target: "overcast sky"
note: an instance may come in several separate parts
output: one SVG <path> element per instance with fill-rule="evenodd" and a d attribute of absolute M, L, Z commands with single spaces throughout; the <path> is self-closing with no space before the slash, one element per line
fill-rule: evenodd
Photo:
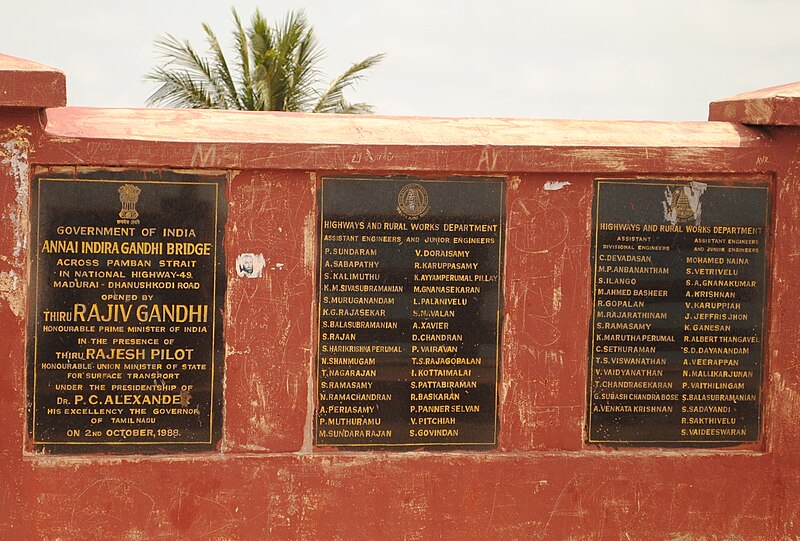
<path fill-rule="evenodd" d="M 709 101 L 746 91 L 800 80 L 800 2 L 793 0 L 635 0 L 465 0 L 450 2 L 439 0 L 350 1 L 312 0 L 297 3 L 277 0 L 267 2 L 204 0 L 138 0 L 123 2 L 104 0 L 5 0 L 0 27 L 0 52 L 50 65 L 67 73 L 68 105 L 142 107 L 153 86 L 143 82 L 143 76 L 158 62 L 152 41 L 166 32 L 191 41 L 197 48 L 205 50 L 201 22 L 207 22 L 227 45 L 233 25 L 230 9 L 233 5 L 246 22 L 257 5 L 269 19 L 282 18 L 289 9 L 304 8 L 328 54 L 323 67 L 330 78 L 338 74 L 355 61 L 382 51 L 387 57 L 349 99 L 372 103 L 379 114 L 398 115 L 613 119 L 705 120 Z"/>

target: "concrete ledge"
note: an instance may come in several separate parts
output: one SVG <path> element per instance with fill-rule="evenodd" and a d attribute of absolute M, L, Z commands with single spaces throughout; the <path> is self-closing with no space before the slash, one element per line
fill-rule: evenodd
<path fill-rule="evenodd" d="M 31 108 L 42 108 L 61 107 L 66 105 L 66 78 L 63 72 L 41 64 L 11 56 L 0 54 L 0 107 Z"/>
<path fill-rule="evenodd" d="M 800 125 L 800 82 L 796 82 L 741 94 L 712 102 L 709 108 L 709 121 L 715 121 L 736 122 L 741 124 L 758 125 L 794 126 Z"/>

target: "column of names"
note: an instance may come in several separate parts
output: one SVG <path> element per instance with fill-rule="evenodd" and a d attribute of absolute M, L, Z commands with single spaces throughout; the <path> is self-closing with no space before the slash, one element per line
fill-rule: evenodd
<path fill-rule="evenodd" d="M 760 424 L 759 413 L 766 279 L 766 235 L 768 188 L 762 185 L 718 185 L 711 183 L 678 183 L 597 181 L 593 250 L 594 276 L 589 397 L 589 441 L 631 443 L 732 443 L 758 440 Z"/>
<path fill-rule="evenodd" d="M 500 283 L 500 251 L 502 246 L 501 187 L 498 182 L 416 182 L 387 180 L 325 179 L 323 185 L 320 250 L 319 334 L 315 436 L 317 445 L 365 447 L 378 446 L 420 447 L 446 445 L 493 445 L 496 429 L 496 385 Z M 399 192 L 410 189 L 424 192 L 431 202 L 431 212 L 411 217 L 401 214 Z M 443 197 L 458 198 L 463 204 L 479 204 L 471 216 L 465 209 L 435 209 L 433 204 L 444 205 Z M 357 213 L 358 195 L 369 191 L 370 212 Z"/>

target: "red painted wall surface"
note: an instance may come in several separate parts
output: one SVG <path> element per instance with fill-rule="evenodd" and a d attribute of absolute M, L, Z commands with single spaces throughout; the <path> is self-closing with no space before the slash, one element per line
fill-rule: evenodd
<path fill-rule="evenodd" d="M 800 290 L 800 154 L 800 102 L 791 86 L 713 103 L 711 123 L 608 122 L 360 117 L 233 112 L 64 108 L 63 74 L 42 66 L 0 55 L 0 421 L 0 529 L 3 539 L 247 540 L 254 539 L 380 539 L 783 540 L 800 538 L 800 362 Z M 225 317 L 225 426 L 221 450 L 208 454 L 143 456 L 43 456 L 25 450 L 25 354 L 29 243 L 29 182 L 35 170 L 79 171 L 96 168 L 201 170 L 228 173 L 229 216 L 225 233 L 229 272 Z M 341 452 L 312 448 L 317 188 L 322 174 L 414 174 L 426 178 L 455 175 L 497 175 L 507 178 L 507 223 L 498 448 L 487 452 Z M 762 443 L 733 449 L 623 449 L 585 444 L 584 432 L 591 290 L 590 266 L 592 182 L 597 177 L 771 181 L 774 185 L 774 204 Z M 263 279 L 238 279 L 233 263 L 236 253 L 263 253 L 268 262 Z M 566 182 L 559 190 L 544 190 L 547 181 Z"/>

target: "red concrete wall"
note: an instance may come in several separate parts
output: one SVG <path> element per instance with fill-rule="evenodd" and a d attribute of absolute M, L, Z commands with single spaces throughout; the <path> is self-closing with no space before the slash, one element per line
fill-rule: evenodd
<path fill-rule="evenodd" d="M 785 540 L 800 536 L 800 462 L 795 448 L 800 438 L 799 334 L 800 224 L 800 115 L 787 113 L 783 93 L 758 95 L 760 116 L 750 118 L 738 98 L 713 104 L 714 123 L 607 122 L 349 117 L 207 111 L 112 110 L 63 107 L 63 74 L 40 66 L 0 56 L 0 363 L 0 480 L 0 529 L 5 539 L 216 539 L 386 539 Z M 34 170 L 79 171 L 89 168 L 204 170 L 229 173 L 226 247 L 229 271 L 225 316 L 225 422 L 222 449 L 210 454 L 141 456 L 46 456 L 25 452 L 25 354 L 29 242 L 29 183 Z M 456 174 L 507 177 L 507 217 L 498 448 L 484 452 L 342 452 L 312 448 L 317 189 L 323 174 L 413 174 L 427 179 Z M 590 240 L 593 179 L 601 177 L 771 181 L 775 192 L 763 417 L 763 442 L 735 449 L 612 448 L 586 444 L 584 435 L 591 293 Z M 236 253 L 263 253 L 268 263 L 262 280 L 238 279 L 232 264 Z M 547 181 L 569 183 L 556 190 L 545 190 Z"/>

